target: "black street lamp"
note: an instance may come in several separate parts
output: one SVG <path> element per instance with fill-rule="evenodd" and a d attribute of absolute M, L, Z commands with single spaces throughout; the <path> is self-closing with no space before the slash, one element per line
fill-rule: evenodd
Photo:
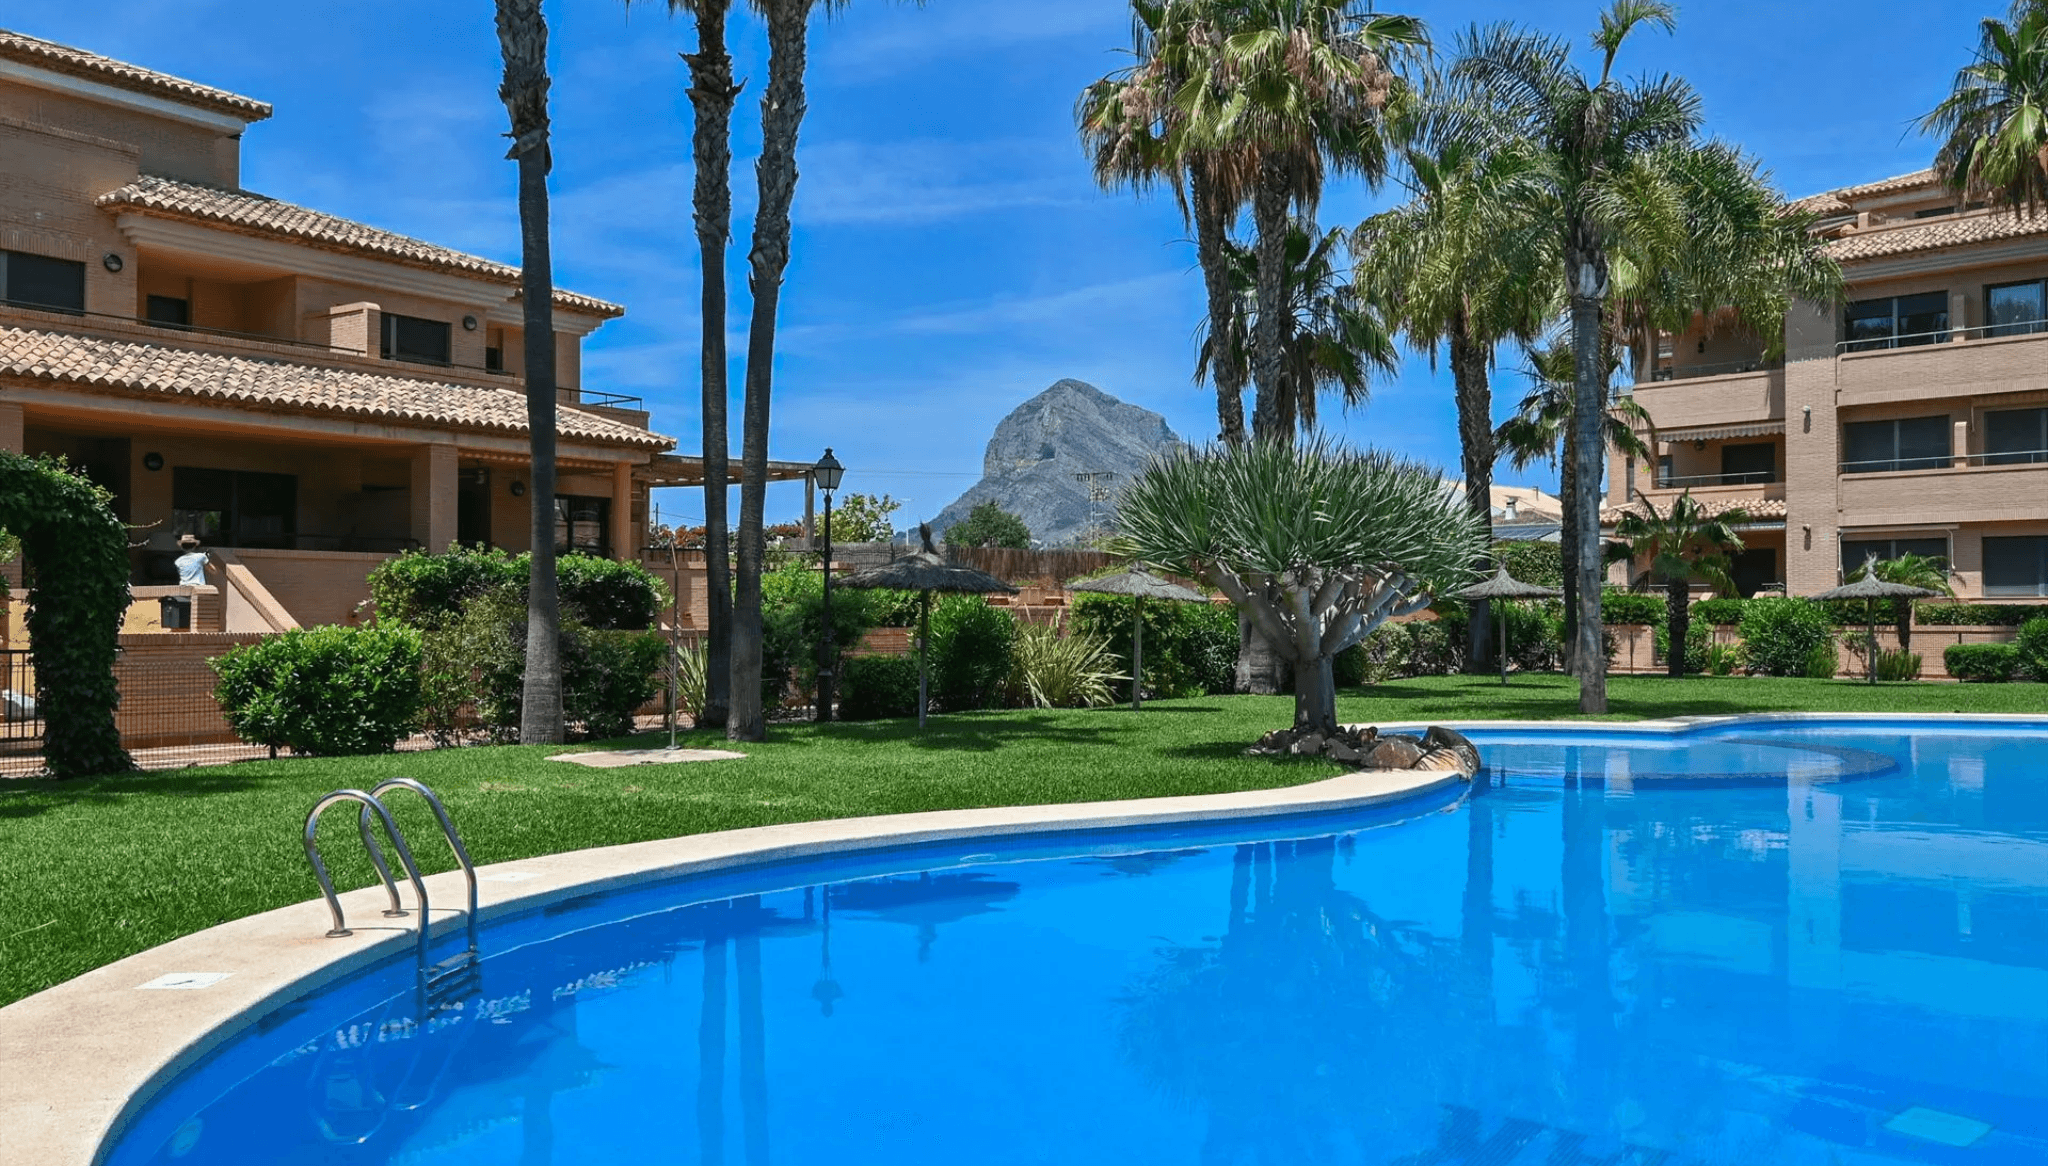
<path fill-rule="evenodd" d="M 828 446 L 824 456 L 811 469 L 812 479 L 824 495 L 823 530 L 823 643 L 817 690 L 817 722 L 829 722 L 832 718 L 834 667 L 834 631 L 831 606 L 832 581 L 831 538 L 832 494 L 839 487 L 844 470 Z"/>

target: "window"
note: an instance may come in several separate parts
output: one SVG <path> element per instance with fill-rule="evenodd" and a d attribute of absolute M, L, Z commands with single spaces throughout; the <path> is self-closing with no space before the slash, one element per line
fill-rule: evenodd
<path fill-rule="evenodd" d="M 610 498 L 558 495 L 556 499 L 556 541 L 558 553 L 580 552 L 601 557 L 609 557 L 611 551 L 609 539 L 609 512 L 611 502 Z"/>
<path fill-rule="evenodd" d="M 190 327 L 190 305 L 188 299 L 151 294 L 147 296 L 145 316 L 149 322 L 165 326 L 179 328 Z"/>
<path fill-rule="evenodd" d="M 450 364 L 451 344 L 451 327 L 448 323 L 384 312 L 382 316 L 381 356 L 386 359 L 423 363 Z"/>
<path fill-rule="evenodd" d="M 2048 597 L 2048 536 L 2025 536 L 2021 537 L 1986 537 L 1982 540 L 1984 568 L 1984 592 L 1986 596 Z"/>
<path fill-rule="evenodd" d="M 2024 464 L 2048 462 L 2048 408 L 1987 411 L 1984 417 L 1986 464 L 1995 465 Z"/>
<path fill-rule="evenodd" d="M 1758 592 L 1772 587 L 1783 588 L 1783 579 L 1778 567 L 1778 551 L 1774 548 L 1749 548 L 1735 554 L 1730 565 L 1729 574 L 1738 594 L 1744 598 L 1754 597 Z"/>
<path fill-rule="evenodd" d="M 1939 560 L 1945 570 L 1950 562 L 1950 549 L 1946 537 L 1916 538 L 1843 540 L 1841 544 L 1841 562 L 1844 573 L 1852 573 L 1861 568 L 1868 558 L 1874 557 L 1880 561 L 1895 559 L 1905 554 L 1912 554 Z"/>
<path fill-rule="evenodd" d="M 1993 337 L 2032 334 L 2048 328 L 2048 281 L 2036 281 L 1990 286 L 1986 288 L 1986 321 L 1989 326 L 1988 335 Z"/>
<path fill-rule="evenodd" d="M 1943 342 L 1948 339 L 1948 292 L 1939 291 L 1906 296 L 1886 297 L 1850 303 L 1846 310 L 1846 337 L 1848 351 L 1856 351 Z"/>
<path fill-rule="evenodd" d="M 504 372 L 503 348 L 495 346 L 485 348 L 485 370 L 492 372 Z"/>
<path fill-rule="evenodd" d="M 1841 469 L 1843 473 L 1862 473 L 1947 467 L 1951 461 L 1952 426 L 1948 415 L 1844 424 L 1843 461 Z"/>
<path fill-rule="evenodd" d="M 83 314 L 85 302 L 85 263 L 13 251 L 0 251 L 0 287 L 4 287 L 4 300 L 12 305 Z"/>
<path fill-rule="evenodd" d="M 1673 454 L 1663 454 L 1658 457 L 1656 476 L 1656 484 L 1658 488 L 1671 488 L 1674 478 Z"/>
<path fill-rule="evenodd" d="M 1724 445 L 1721 450 L 1722 484 L 1748 484 L 1776 482 L 1776 445 L 1771 443 Z"/>
<path fill-rule="evenodd" d="M 173 475 L 174 525 L 178 534 L 193 533 L 204 542 L 230 547 L 289 548 L 294 545 L 296 530 L 296 476 L 290 475 L 184 467 L 176 468 Z"/>

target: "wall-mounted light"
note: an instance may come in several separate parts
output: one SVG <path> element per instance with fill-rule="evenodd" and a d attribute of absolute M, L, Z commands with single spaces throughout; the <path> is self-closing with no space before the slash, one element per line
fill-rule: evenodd
<path fill-rule="evenodd" d="M 1705 450 L 1707 443 L 1705 439 L 1695 439 L 1692 444 L 1696 451 Z"/>
<path fill-rule="evenodd" d="M 160 452 L 151 451 L 144 455 L 143 464 L 145 469 L 152 472 L 161 471 L 166 461 Z"/>
<path fill-rule="evenodd" d="M 461 319 L 462 326 L 465 331 L 475 331 L 479 325 L 478 319 L 473 315 L 466 315 Z"/>
<path fill-rule="evenodd" d="M 118 253 L 110 252 L 104 255 L 102 261 L 103 266 L 109 273 L 118 273 L 124 269 L 124 260 Z"/>
<path fill-rule="evenodd" d="M 515 480 L 510 483 L 510 494 L 514 497 L 522 497 L 526 491 L 526 485 L 521 481 Z"/>

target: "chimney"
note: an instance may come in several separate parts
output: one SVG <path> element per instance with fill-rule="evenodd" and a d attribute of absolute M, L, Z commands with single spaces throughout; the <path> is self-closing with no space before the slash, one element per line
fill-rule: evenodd
<path fill-rule="evenodd" d="M 1504 506 L 1506 522 L 1512 523 L 1516 521 L 1518 508 L 1518 497 L 1510 495 L 1506 498 Z"/>

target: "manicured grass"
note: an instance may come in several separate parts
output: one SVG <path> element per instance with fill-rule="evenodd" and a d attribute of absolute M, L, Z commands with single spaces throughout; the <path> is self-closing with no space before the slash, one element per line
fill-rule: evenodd
<path fill-rule="evenodd" d="M 440 791 L 480 864 L 575 849 L 782 822 L 936 809 L 1220 792 L 1291 784 L 1332 775 L 1339 767 L 1319 760 L 1246 758 L 1244 745 L 1291 716 L 1287 698 L 1230 697 L 1154 703 L 1144 711 L 1017 711 L 938 717 L 921 737 L 910 723 L 776 726 L 767 744 L 742 747 L 747 760 L 598 771 L 546 760 L 556 749 L 501 747 L 366 758 L 282 760 L 74 782 L 0 781 L 0 1004 L 123 956 L 230 919 L 311 898 L 318 893 L 297 840 L 304 813 L 319 794 L 396 775 L 413 776 Z M 1619 678 L 1611 685 L 1614 718 L 1765 711 L 2048 712 L 2048 685 L 1864 685 L 1842 681 Z M 1422 678 L 1346 695 L 1338 711 L 1347 722 L 1567 717 L 1575 713 L 1574 687 L 1560 676 L 1518 677 L 1509 688 L 1481 677 Z M 338 885 L 367 886 L 372 875 L 339 809 L 326 835 Z M 418 799 L 396 799 L 395 807 L 430 870 L 451 866 Z M 685 744 L 723 745 L 703 734 Z"/>

